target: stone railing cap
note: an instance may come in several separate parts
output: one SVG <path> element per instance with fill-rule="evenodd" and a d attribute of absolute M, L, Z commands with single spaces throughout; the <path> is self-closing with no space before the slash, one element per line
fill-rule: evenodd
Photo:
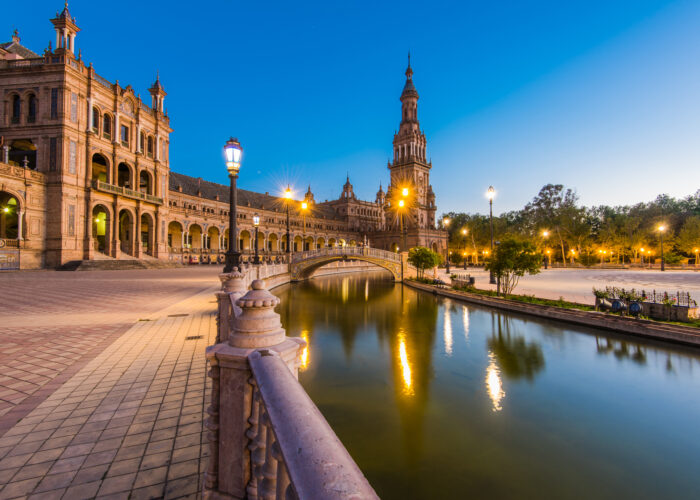
<path fill-rule="evenodd" d="M 280 299 L 272 294 L 264 288 L 265 285 L 263 280 L 254 280 L 251 285 L 252 289 L 248 292 L 235 303 L 242 308 L 268 308 L 275 307 L 279 304 Z"/>

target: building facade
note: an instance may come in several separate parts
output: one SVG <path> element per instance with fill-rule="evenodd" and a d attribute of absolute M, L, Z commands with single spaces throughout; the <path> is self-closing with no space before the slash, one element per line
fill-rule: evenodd
<path fill-rule="evenodd" d="M 170 119 L 164 107 L 166 93 L 158 77 L 149 90 L 150 102 L 146 104 L 130 85 L 123 87 L 98 75 L 91 63 L 86 65 L 75 45 L 80 28 L 66 7 L 51 20 L 56 33 L 55 48 L 50 44 L 41 55 L 23 46 L 16 30 L 11 41 L 0 45 L 0 269 L 58 267 L 72 261 L 103 259 L 161 259 L 188 262 L 221 262 L 228 243 L 229 187 L 170 171 L 169 149 Z M 302 211 L 300 202 L 264 194 L 238 190 L 238 242 L 244 255 L 254 252 L 256 236 L 260 253 L 270 258 L 285 253 L 287 246 L 287 209 L 290 215 L 290 246 L 293 252 L 337 245 L 366 245 L 389 249 L 422 245 L 444 252 L 447 234 L 435 229 L 435 197 L 429 182 L 430 163 L 425 162 L 426 141 L 417 121 L 417 96 L 409 63 L 406 85 L 401 96 L 403 121 L 394 139 L 394 161 L 389 163 L 390 181 L 386 194 L 381 187 L 374 201 L 358 200 L 348 177 L 339 199 L 317 204 L 310 187 L 304 197 L 309 209 Z M 399 211 L 392 194 L 409 188 L 405 206 Z M 261 218 L 257 231 L 252 224 L 254 214 Z"/>

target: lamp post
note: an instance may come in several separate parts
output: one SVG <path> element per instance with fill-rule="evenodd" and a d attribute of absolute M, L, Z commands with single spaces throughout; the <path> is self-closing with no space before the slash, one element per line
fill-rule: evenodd
<path fill-rule="evenodd" d="M 253 224 L 255 229 L 254 258 L 253 264 L 259 265 L 260 261 L 258 243 L 258 234 L 259 228 L 260 218 L 256 213 L 253 217 Z"/>
<path fill-rule="evenodd" d="M 641 249 L 640 247 L 641 261 L 641 265 L 643 268 L 644 264 L 644 251 L 645 251 L 643 247 Z"/>
<path fill-rule="evenodd" d="M 290 221 L 289 204 L 291 200 L 292 196 L 292 192 L 289 185 L 286 190 L 284 194 L 286 209 L 286 253 L 289 254 L 291 253 L 290 228 Z"/>
<path fill-rule="evenodd" d="M 231 138 L 225 143 L 224 150 L 226 161 L 226 166 L 229 174 L 230 182 L 229 230 L 229 247 L 226 256 L 224 269 L 224 273 L 228 273 L 232 272 L 234 268 L 239 266 L 240 255 L 237 232 L 237 179 L 241 164 L 242 152 L 242 147 L 236 138 Z"/>
<path fill-rule="evenodd" d="M 661 271 L 665 271 L 664 246 L 663 248 L 663 235 L 666 229 L 666 226 L 662 224 L 658 226 L 658 230 L 660 235 L 660 239 L 661 259 Z"/>
<path fill-rule="evenodd" d="M 547 241 L 545 240 L 548 238 L 549 234 L 550 233 L 546 230 L 543 230 L 542 234 L 543 240 Z M 545 258 L 544 262 L 545 264 L 545 269 L 549 268 L 548 267 L 548 259 Z M 551 266 L 551 259 L 549 263 Z M 545 252 L 548 253 L 549 253 L 549 251 Z"/>
<path fill-rule="evenodd" d="M 699 248 L 695 248 L 694 250 L 695 258 L 695 266 L 697 267 L 699 263 L 698 260 L 699 260 L 700 250 Z"/>
<path fill-rule="evenodd" d="M 448 231 L 447 243 L 445 252 L 446 256 L 446 273 L 449 277 L 450 273 L 450 269 L 449 248 L 449 233 Z M 443 221 L 443 227 L 447 228 L 448 227 L 450 223 L 450 219 L 448 218 L 444 218 Z"/>
<path fill-rule="evenodd" d="M 467 271 L 467 263 L 466 242 L 466 236 L 468 232 L 466 228 L 463 228 L 461 232 L 464 238 L 463 265 L 463 269 Z"/>
<path fill-rule="evenodd" d="M 493 186 L 489 186 L 488 190 L 486 195 L 489 200 L 490 212 L 489 221 L 490 219 L 490 234 L 491 238 L 490 245 L 490 251 L 493 252 L 494 240 L 493 222 L 492 211 L 493 199 L 495 195 L 495 190 Z M 496 284 L 496 283 L 493 271 L 490 271 L 489 276 L 489 283 L 492 284 Z"/>
<path fill-rule="evenodd" d="M 303 233 L 302 250 L 304 251 L 306 250 L 305 245 L 306 245 L 305 228 L 305 224 L 306 212 L 308 208 L 308 205 L 306 201 L 302 201 L 304 202 L 301 202 L 301 209 L 303 221 Z"/>
<path fill-rule="evenodd" d="M 400 229 L 400 231 L 402 235 L 402 245 L 404 249 L 407 247 L 406 242 L 406 236 L 404 231 L 403 214 L 403 210 L 405 206 L 405 202 L 402 198 L 398 203 L 399 207 Z"/>

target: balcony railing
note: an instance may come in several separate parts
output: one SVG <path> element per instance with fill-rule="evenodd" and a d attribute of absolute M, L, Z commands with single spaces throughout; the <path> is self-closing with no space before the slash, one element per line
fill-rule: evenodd
<path fill-rule="evenodd" d="M 395 252 L 369 247 L 344 247 L 340 248 L 325 248 L 314 250 L 293 253 L 292 262 L 299 262 L 311 258 L 321 256 L 360 256 L 380 258 L 386 260 L 397 262 L 401 262 L 401 256 Z"/>
<path fill-rule="evenodd" d="M 132 190 L 124 187 L 114 185 L 100 181 L 94 180 L 92 182 L 92 187 L 96 190 L 124 196 L 129 198 L 142 200 L 157 204 L 163 204 L 163 199 L 156 196 Z"/>

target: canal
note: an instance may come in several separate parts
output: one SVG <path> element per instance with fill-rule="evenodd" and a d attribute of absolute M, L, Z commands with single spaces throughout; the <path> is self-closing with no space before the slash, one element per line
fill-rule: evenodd
<path fill-rule="evenodd" d="M 392 283 L 381 272 L 314 279 L 272 290 L 283 300 L 277 310 L 289 335 L 304 337 L 310 345 L 303 355 L 300 380 L 382 499 L 512 498 L 700 498 L 700 351 L 666 344 L 643 342 L 613 334 L 473 306 Z"/>

